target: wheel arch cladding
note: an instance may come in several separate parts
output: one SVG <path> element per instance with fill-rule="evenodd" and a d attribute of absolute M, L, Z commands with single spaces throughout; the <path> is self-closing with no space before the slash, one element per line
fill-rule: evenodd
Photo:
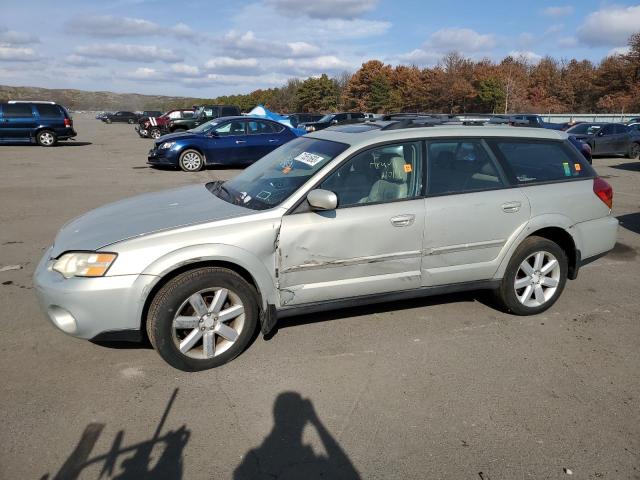
<path fill-rule="evenodd" d="M 141 314 L 140 323 L 140 330 L 142 335 L 146 336 L 146 325 L 149 308 L 154 298 L 160 289 L 170 281 L 183 273 L 200 268 L 211 267 L 225 268 L 238 274 L 256 291 L 258 307 L 260 312 L 263 310 L 263 299 L 261 290 L 259 284 L 248 270 L 241 266 L 232 262 L 221 260 L 202 260 L 177 266 L 173 269 L 165 273 L 153 286 L 145 299 Z"/>
<path fill-rule="evenodd" d="M 548 239 L 559 245 L 566 255 L 568 264 L 568 278 L 572 280 L 576 278 L 580 260 L 578 257 L 578 251 L 576 247 L 575 242 L 571 234 L 561 227 L 546 227 L 530 233 L 527 238 L 531 236 L 536 236 Z"/>

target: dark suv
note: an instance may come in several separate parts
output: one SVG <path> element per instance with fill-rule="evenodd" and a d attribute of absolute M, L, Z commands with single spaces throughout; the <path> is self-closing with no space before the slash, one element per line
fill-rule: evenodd
<path fill-rule="evenodd" d="M 194 106 L 194 116 L 171 120 L 166 124 L 163 130 L 163 133 L 170 133 L 187 131 L 211 120 L 219 117 L 238 116 L 241 114 L 239 107 L 231 105 L 207 105 L 203 106 Z"/>
<path fill-rule="evenodd" d="M 42 146 L 54 146 L 58 140 L 66 140 L 77 135 L 73 127 L 73 120 L 65 108 L 53 102 L 34 102 L 11 101 L 0 104 L 0 143 L 36 143 Z"/>
<path fill-rule="evenodd" d="M 566 133 L 589 145 L 593 155 L 610 155 L 614 154 L 624 155 L 631 159 L 637 159 L 640 155 L 640 133 L 624 124 L 620 123 L 589 123 L 585 122 L 568 129 Z"/>
<path fill-rule="evenodd" d="M 297 126 L 304 129 L 308 132 L 320 130 L 330 127 L 330 126 L 364 122 L 366 118 L 365 114 L 360 112 L 341 112 L 337 113 L 333 113 L 327 114 L 317 121 L 313 122 L 302 122 Z"/>
<path fill-rule="evenodd" d="M 120 111 L 110 114 L 106 114 L 102 119 L 103 122 L 110 124 L 116 122 L 133 124 L 138 122 L 140 116 L 133 112 L 125 111 Z"/>

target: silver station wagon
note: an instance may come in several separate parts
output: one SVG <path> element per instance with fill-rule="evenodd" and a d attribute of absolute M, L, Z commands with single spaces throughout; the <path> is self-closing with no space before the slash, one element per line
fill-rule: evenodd
<path fill-rule="evenodd" d="M 101 207 L 65 224 L 37 267 L 35 284 L 40 303 L 54 325 L 70 335 L 95 341 L 144 339 L 145 334 L 163 359 L 180 370 L 202 370 L 222 365 L 244 351 L 259 327 L 265 337 L 271 333 L 279 318 L 348 306 L 473 289 L 492 289 L 501 308 L 516 315 L 538 314 L 555 304 L 568 279 L 575 279 L 581 266 L 605 254 L 615 245 L 618 221 L 611 215 L 613 192 L 560 131 L 505 127 L 421 126 L 406 120 L 335 127 L 300 137 L 275 150 L 231 180 L 142 195 Z"/>

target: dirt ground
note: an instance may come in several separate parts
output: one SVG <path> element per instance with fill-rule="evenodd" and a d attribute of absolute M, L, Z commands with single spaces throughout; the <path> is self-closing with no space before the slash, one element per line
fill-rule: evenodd
<path fill-rule="evenodd" d="M 87 210 L 124 197 L 178 185 L 233 177 L 237 170 L 209 170 L 191 174 L 146 168 L 146 154 L 152 141 L 138 138 L 130 125 L 111 125 L 76 115 L 77 139 L 57 147 L 0 146 L 0 268 L 20 264 L 21 269 L 0 272 L 0 478 L 174 478 L 197 479 L 253 478 L 314 479 L 322 469 L 326 478 L 409 479 L 542 479 L 577 478 L 640 479 L 640 162 L 619 158 L 596 158 L 593 165 L 615 187 L 614 213 L 621 221 L 618 244 L 611 254 L 585 267 L 552 309 L 540 316 L 516 317 L 497 312 L 471 292 L 286 319 L 272 340 L 257 339 L 245 353 L 223 368 L 189 375 L 172 369 L 148 346 L 108 348 L 66 336 L 46 321 L 35 300 L 31 278 L 36 264 L 62 224 Z"/>

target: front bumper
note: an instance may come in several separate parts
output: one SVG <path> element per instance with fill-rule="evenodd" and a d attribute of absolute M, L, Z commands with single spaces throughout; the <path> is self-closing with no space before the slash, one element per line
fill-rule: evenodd
<path fill-rule="evenodd" d="M 72 336 L 85 339 L 93 339 L 115 331 L 140 331 L 142 313 L 146 297 L 158 277 L 150 275 L 128 275 L 92 278 L 72 278 L 66 279 L 50 268 L 52 263 L 49 248 L 40 262 L 34 274 L 35 292 L 41 307 L 50 321 L 59 329 Z"/>
<path fill-rule="evenodd" d="M 151 165 L 160 166 L 178 166 L 178 153 L 172 149 L 164 149 L 154 148 L 149 151 L 148 156 L 147 163 Z"/>

